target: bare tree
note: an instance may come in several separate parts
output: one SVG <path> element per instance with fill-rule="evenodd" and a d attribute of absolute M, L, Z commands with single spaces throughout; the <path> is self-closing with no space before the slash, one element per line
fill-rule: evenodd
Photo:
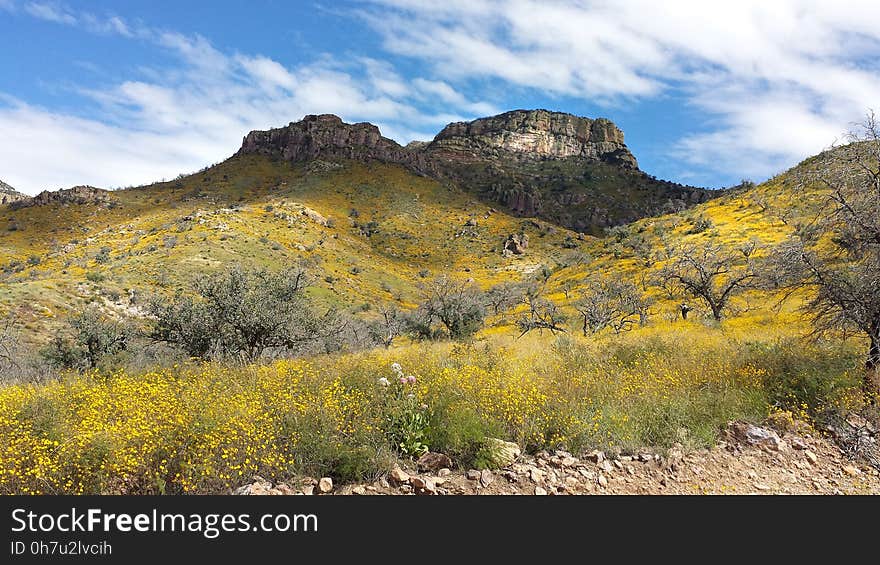
<path fill-rule="evenodd" d="M 515 322 L 521 331 L 519 338 L 533 330 L 538 330 L 541 334 L 546 329 L 552 334 L 567 332 L 564 325 L 567 320 L 566 316 L 562 313 L 557 304 L 550 300 L 541 297 L 543 287 L 530 286 L 522 299 L 528 308 Z"/>
<path fill-rule="evenodd" d="M 484 297 L 472 280 L 463 281 L 457 280 L 447 275 L 441 275 L 429 284 L 421 286 L 425 299 L 410 319 L 411 331 L 423 337 L 434 337 L 433 324 L 438 321 L 452 339 L 468 339 L 482 327 L 485 317 Z"/>
<path fill-rule="evenodd" d="M 659 271 L 661 284 L 680 293 L 688 294 L 702 301 L 710 310 L 715 320 L 721 320 L 724 310 L 728 307 L 730 299 L 738 292 L 749 287 L 750 283 L 756 278 L 758 273 L 752 248 L 746 253 L 740 250 L 730 250 L 718 244 L 707 243 L 700 245 L 688 245 L 671 252 L 672 259 Z"/>
<path fill-rule="evenodd" d="M 814 293 L 804 309 L 812 319 L 816 332 L 832 330 L 860 333 L 868 338 L 864 390 L 869 393 L 880 392 L 880 264 L 880 123 L 871 111 L 857 130 L 846 135 L 847 144 L 835 147 L 803 168 L 794 179 L 799 194 L 817 204 L 815 212 L 810 219 L 798 225 L 788 242 L 775 253 L 778 280 L 791 287 L 807 287 Z"/>
<path fill-rule="evenodd" d="M 403 312 L 392 306 L 384 306 L 379 309 L 380 317 L 371 324 L 369 329 L 372 339 L 376 342 L 381 344 L 386 348 L 390 348 L 396 338 L 402 335 L 405 331 L 407 327 L 407 319 Z"/>
<path fill-rule="evenodd" d="M 616 334 L 632 329 L 636 324 L 645 325 L 647 322 L 649 303 L 648 299 L 641 294 L 635 284 L 629 281 L 592 279 L 585 281 L 585 287 L 574 306 L 581 316 L 583 321 L 582 330 L 585 336 L 591 333 L 596 333 L 608 327 L 612 328 Z"/>
<path fill-rule="evenodd" d="M 14 369 L 19 369 L 19 339 L 15 317 L 11 315 L 5 319 L 0 327 L 0 375 L 10 372 Z"/>

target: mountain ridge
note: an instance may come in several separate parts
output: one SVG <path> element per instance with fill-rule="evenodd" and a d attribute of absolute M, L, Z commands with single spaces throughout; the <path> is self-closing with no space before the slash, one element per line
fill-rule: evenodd
<path fill-rule="evenodd" d="M 537 110 L 515 110 L 466 122 L 455 122 L 445 126 L 430 142 L 414 142 L 404 146 L 382 135 L 378 127 L 366 122 L 350 124 L 333 114 L 309 115 L 284 127 L 247 133 L 235 158 L 253 153 L 296 163 L 316 159 L 352 159 L 358 161 L 377 161 L 400 165 L 415 173 L 451 183 L 487 202 L 504 207 L 517 216 L 537 217 L 577 231 L 599 234 L 606 228 L 665 212 L 683 209 L 708 200 L 722 192 L 657 180 L 639 169 L 637 161 L 624 142 L 624 134 L 613 122 L 604 118 L 593 119 L 560 112 Z"/>

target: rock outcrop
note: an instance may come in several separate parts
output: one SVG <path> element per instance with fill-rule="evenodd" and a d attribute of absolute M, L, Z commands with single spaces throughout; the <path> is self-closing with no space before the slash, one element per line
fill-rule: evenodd
<path fill-rule="evenodd" d="M 73 204 L 102 203 L 110 200 L 110 193 L 106 190 L 90 186 L 83 185 L 65 189 L 61 189 L 54 191 L 44 191 L 30 199 L 26 204 L 28 206 L 40 206 L 52 204 Z"/>
<path fill-rule="evenodd" d="M 367 123 L 346 124 L 337 116 L 329 114 L 322 115 L 308 115 L 300 122 L 292 122 L 286 127 L 262 131 L 251 131 L 244 139 L 238 154 L 261 154 L 296 162 L 316 159 L 343 158 L 364 161 L 373 159 L 393 163 L 407 163 L 410 159 L 410 152 L 392 140 L 383 137 L 377 126 Z"/>
<path fill-rule="evenodd" d="M 560 159 L 575 157 L 603 161 L 634 169 L 638 168 L 636 160 L 625 145 L 623 132 L 609 120 L 602 118 L 594 120 L 569 114 L 544 110 L 515 110 L 496 116 L 449 124 L 423 150 L 435 157 L 459 159 L 481 159 L 513 156 L 524 159 Z"/>
<path fill-rule="evenodd" d="M 17 191 L 12 187 L 1 180 L 0 181 L 0 205 L 4 205 L 26 200 L 30 197 Z"/>
<path fill-rule="evenodd" d="M 258 154 L 294 162 L 321 162 L 345 159 L 367 162 L 376 161 L 401 165 L 416 173 L 451 183 L 488 201 L 502 205 L 515 215 L 541 218 L 582 232 L 599 233 L 605 228 L 652 215 L 683 209 L 708 200 L 717 192 L 658 180 L 640 171 L 636 160 L 625 144 L 623 131 L 606 118 L 593 119 L 545 110 L 514 110 L 496 116 L 449 124 L 430 142 L 412 142 L 405 147 L 381 135 L 377 127 L 368 123 L 347 124 L 335 115 L 310 115 L 283 128 L 249 132 L 236 155 Z"/>

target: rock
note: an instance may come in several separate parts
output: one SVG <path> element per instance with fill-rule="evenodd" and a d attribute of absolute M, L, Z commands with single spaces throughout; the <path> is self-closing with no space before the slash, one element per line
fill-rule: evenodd
<path fill-rule="evenodd" d="M 759 446 L 764 449 L 772 451 L 778 451 L 785 446 L 775 431 L 750 424 L 745 422 L 738 421 L 732 422 L 729 426 L 729 430 L 736 439 L 749 445 Z"/>
<path fill-rule="evenodd" d="M 476 481 L 480 480 L 481 476 L 481 472 L 480 471 L 475 469 L 471 469 L 466 472 L 466 477 L 467 479 Z"/>
<path fill-rule="evenodd" d="M 283 483 L 277 484 L 275 488 L 280 494 L 287 495 L 293 495 L 297 493 L 291 487 Z"/>
<path fill-rule="evenodd" d="M 327 227 L 329 224 L 329 220 L 314 210 L 310 208 L 303 206 L 301 213 L 315 223 L 324 227 Z"/>
<path fill-rule="evenodd" d="M 418 459 L 417 464 L 420 471 L 427 472 L 436 472 L 441 469 L 450 469 L 453 465 L 451 459 L 446 455 L 441 453 L 427 452 Z"/>
<path fill-rule="evenodd" d="M 368 489 L 361 485 L 357 485 L 352 488 L 352 493 L 356 495 L 362 495 L 360 496 L 366 495 Z"/>
<path fill-rule="evenodd" d="M 614 468 L 614 467 L 608 459 L 604 460 L 599 464 L 599 468 L 603 471 L 607 473 L 613 472 Z"/>
<path fill-rule="evenodd" d="M 597 484 L 603 488 L 606 488 L 608 485 L 608 481 L 606 477 L 602 474 L 600 473 L 597 478 Z"/>
<path fill-rule="evenodd" d="M 400 485 L 409 483 L 410 479 L 410 475 L 398 467 L 396 467 L 389 473 L 389 477 L 392 483 L 396 485 Z"/>
<path fill-rule="evenodd" d="M 529 240 L 527 234 L 510 234 L 503 244 L 502 250 L 504 255 L 523 255 L 528 247 Z"/>
<path fill-rule="evenodd" d="M 26 200 L 30 198 L 26 195 L 15 190 L 14 188 L 0 180 L 0 205 L 4 205 Z"/>
<path fill-rule="evenodd" d="M 574 467 L 579 463 L 579 459 L 569 456 L 565 457 L 561 460 L 561 466 L 567 468 Z"/>
<path fill-rule="evenodd" d="M 760 491 L 767 491 L 771 489 L 771 487 L 767 485 L 760 483 L 755 482 L 757 483 L 754 483 L 754 488 Z"/>
<path fill-rule="evenodd" d="M 486 438 L 486 446 L 490 465 L 496 468 L 501 468 L 506 467 L 514 463 L 521 454 L 521 448 L 515 443 L 493 438 Z"/>
<path fill-rule="evenodd" d="M 817 464 L 818 460 L 818 458 L 816 454 L 809 450 L 805 450 L 804 455 L 808 462 L 812 465 L 813 465 Z"/>
<path fill-rule="evenodd" d="M 537 468 L 532 467 L 529 471 L 530 480 L 536 483 L 543 482 L 544 472 Z"/>
<path fill-rule="evenodd" d="M 787 441 L 792 448 L 798 450 L 805 450 L 808 448 L 808 444 L 801 438 L 797 436 L 790 436 L 786 436 Z"/>
<path fill-rule="evenodd" d="M 586 460 L 596 464 L 599 464 L 605 460 L 605 454 L 601 451 L 595 450 L 585 455 L 584 458 Z"/>
<path fill-rule="evenodd" d="M 490 470 L 486 469 L 481 471 L 479 481 L 480 479 L 480 484 L 484 487 L 489 486 L 494 480 L 494 475 Z"/>
<path fill-rule="evenodd" d="M 317 485 L 318 491 L 322 493 L 322 494 L 326 494 L 332 491 L 334 486 L 333 483 L 332 478 L 328 477 L 324 477 L 319 480 Z"/>
<path fill-rule="evenodd" d="M 861 474 L 861 472 L 857 467 L 849 465 L 842 467 L 843 472 L 852 477 L 857 476 Z"/>
<path fill-rule="evenodd" d="M 534 494 L 540 496 L 544 496 L 548 495 L 548 494 L 547 490 L 542 487 L 538 486 L 536 486 L 534 490 Z"/>
<path fill-rule="evenodd" d="M 109 192 L 105 190 L 91 186 L 76 186 L 68 189 L 62 189 L 54 191 L 43 191 L 34 197 L 21 200 L 18 205 L 31 206 L 43 206 L 53 204 L 74 204 L 103 203 L 109 201 L 111 197 Z"/>
<path fill-rule="evenodd" d="M 307 485 L 302 488 L 302 493 L 305 495 L 310 495 L 308 496 L 314 495 L 315 490 L 315 486 L 313 485 Z"/>
<path fill-rule="evenodd" d="M 450 475 L 452 471 L 448 468 L 442 468 L 437 471 L 437 475 L 440 477 L 445 477 Z"/>
<path fill-rule="evenodd" d="M 410 482 L 416 493 L 433 495 L 437 493 L 436 485 L 434 481 L 426 477 L 412 477 Z"/>

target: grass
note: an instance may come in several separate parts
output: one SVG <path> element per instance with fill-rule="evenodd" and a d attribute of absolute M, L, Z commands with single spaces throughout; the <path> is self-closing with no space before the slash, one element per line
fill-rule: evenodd
<path fill-rule="evenodd" d="M 42 385 L 16 385 L 0 388 L 0 493 L 220 493 L 248 481 L 255 474 L 280 480 L 296 474 L 330 475 L 342 481 L 369 478 L 387 469 L 395 457 L 417 456 L 424 448 L 447 453 L 462 467 L 485 465 L 486 437 L 516 441 L 529 451 L 563 448 L 576 452 L 594 448 L 627 453 L 647 446 L 659 449 L 681 442 L 687 449 L 711 445 L 724 424 L 733 419 L 760 421 L 779 411 L 807 419 L 857 403 L 859 359 L 849 346 L 805 343 L 780 336 L 748 344 L 717 329 L 691 323 L 674 334 L 648 329 L 617 338 L 528 337 L 514 347 L 504 338 L 468 344 L 415 344 L 392 349 L 249 366 L 183 365 L 155 371 L 76 374 Z M 411 375 L 416 382 L 401 384 L 398 377 Z"/>

